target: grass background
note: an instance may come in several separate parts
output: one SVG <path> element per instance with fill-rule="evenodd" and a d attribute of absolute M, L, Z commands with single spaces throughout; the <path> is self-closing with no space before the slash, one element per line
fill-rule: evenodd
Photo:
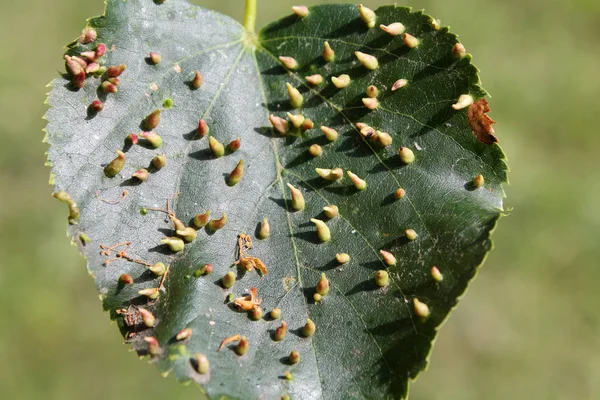
<path fill-rule="evenodd" d="M 512 169 L 507 205 L 515 210 L 501 222 L 494 236 L 496 247 L 465 300 L 446 325 L 434 349 L 430 367 L 412 387 L 412 400 L 600 399 L 600 291 L 596 288 L 600 277 L 600 137 L 596 120 L 600 112 L 600 4 L 599 0 L 406 0 L 405 4 L 422 9 L 454 28 L 481 70 L 484 87 L 493 95 L 491 117 L 500 122 L 496 128 Z M 123 345 L 119 333 L 104 314 L 84 262 L 65 237 L 66 207 L 50 197 L 49 169 L 44 166 L 46 146 L 42 141 L 45 87 L 64 67 L 61 57 L 64 45 L 78 36 L 88 17 L 103 13 L 102 0 L 2 1 L 0 7 L 0 388 L 4 399 L 188 399 L 199 398 L 196 388 L 179 386 L 172 378 L 162 380 L 153 367 L 141 361 Z M 258 26 L 289 13 L 292 2 L 285 0 L 259 0 Z M 244 0 L 197 0 L 193 2 L 241 19 Z M 373 9 L 385 2 L 364 0 Z M 334 2 L 308 0 L 305 5 Z"/>

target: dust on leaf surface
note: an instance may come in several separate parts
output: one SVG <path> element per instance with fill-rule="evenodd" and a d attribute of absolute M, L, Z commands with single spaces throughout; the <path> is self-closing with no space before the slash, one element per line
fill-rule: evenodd
<path fill-rule="evenodd" d="M 66 54 L 76 56 L 104 42 L 109 51 L 97 61 L 101 66 L 127 65 L 116 84 L 117 92 L 101 90 L 108 76 L 88 74 L 82 89 L 74 88 L 68 73 L 54 81 L 49 96 L 47 139 L 56 188 L 69 194 L 80 210 L 80 219 L 68 229 L 73 238 L 85 233 L 91 240 L 80 245 L 106 309 L 117 322 L 124 336 L 141 355 L 151 350 L 145 337 L 156 337 L 161 349 L 149 360 L 181 381 L 195 380 L 210 398 L 269 399 L 287 394 L 296 399 L 355 399 L 406 398 L 410 379 L 424 368 L 437 331 L 491 248 L 490 235 L 501 213 L 507 169 L 500 147 L 482 143 L 471 133 L 466 110 L 454 111 L 452 105 L 462 93 L 478 99 L 485 95 L 470 57 L 455 60 L 450 51 L 458 39 L 445 28 L 434 29 L 431 17 L 394 5 L 375 10 L 377 26 L 369 30 L 355 5 L 313 6 L 306 17 L 291 15 L 264 28 L 253 39 L 239 23 L 225 16 L 178 0 L 158 4 L 150 0 L 108 0 L 105 15 L 88 22 L 98 32 L 95 43 L 73 43 Z M 153 132 L 163 140 L 161 146 L 143 139 L 144 118 L 160 108 L 160 121 Z M 406 46 L 402 35 L 393 36 L 378 27 L 400 21 L 419 42 L 417 47 Z M 177 252 L 160 242 L 167 237 L 193 238 L 176 223 L 197 229 L 197 237 Z M 260 304 L 264 317 L 257 321 L 235 306 L 234 299 L 244 298 Z M 238 334 L 248 337 L 249 351 L 238 357 L 233 344 L 217 351 L 221 341 Z M 103 172 L 118 150 L 125 151 L 125 165 L 113 179 Z M 242 249 L 246 259 L 263 262 L 267 275 L 240 259 L 239 234 L 249 235 L 252 247 Z M 209 210 L 221 229 L 197 228 L 193 218 Z M 313 297 L 323 272 L 329 281 L 329 292 L 318 304 Z M 289 183 L 302 192 L 304 209 L 294 210 Z M 314 168 L 343 170 L 342 179 L 323 179 Z M 416 158 L 411 164 L 401 163 L 398 147 L 410 148 Z M 209 360 L 209 372 L 199 375 L 196 357 L 199 352 Z M 273 129 L 269 116 L 284 118 L 287 135 Z M 389 284 L 381 289 L 374 280 L 378 270 L 389 272 Z M 311 219 L 324 220 L 331 240 L 325 241 Z M 221 279 L 231 270 L 238 276 L 233 287 L 226 290 Z M 360 62 L 355 51 L 376 57 L 378 67 Z M 283 341 L 272 340 L 284 320 L 290 328 Z M 241 159 L 244 165 L 242 178 L 232 185 L 231 175 Z M 166 275 L 158 276 L 148 268 L 162 261 L 168 268 Z M 301 334 L 308 317 L 317 328 L 310 338 Z M 140 306 L 156 318 L 150 329 L 140 315 Z M 328 219 L 322 207 L 336 204 L 340 214 Z M 326 40 L 336 56 L 328 63 L 322 56 Z M 159 288 L 157 300 L 138 294 L 140 290 Z M 350 83 L 339 89 L 331 78 L 348 75 Z M 264 217 L 271 231 L 266 239 L 258 240 Z M 475 190 L 470 182 L 482 173 L 486 186 Z M 385 262 L 381 249 L 390 252 L 397 260 L 395 266 Z M 104 103 L 101 112 L 91 112 L 88 106 L 97 99 Z M 209 126 L 207 137 L 197 134 L 201 118 Z M 148 171 L 146 182 L 130 176 L 142 168 Z M 292 365 L 288 358 L 292 350 L 299 351 L 301 362 Z M 154 168 L 152 159 L 165 154 L 167 163 Z M 335 260 L 338 253 L 348 253 L 351 261 L 342 264 Z M 366 182 L 366 189 L 349 178 L 348 170 Z M 281 319 L 271 320 L 268 311 L 281 308 Z M 133 285 L 119 281 L 122 273 L 133 277 Z M 194 85 L 196 70 L 201 72 L 202 86 Z M 367 87 L 375 85 L 377 97 L 368 96 Z M 402 187 L 406 195 L 398 200 L 393 194 Z M 409 83 L 392 91 L 399 78 Z M 138 135 L 139 143 L 132 146 L 130 134 Z M 216 149 L 216 141 L 224 146 L 223 157 Z M 435 265 L 444 277 L 431 276 Z M 295 379 L 284 379 L 289 370 Z"/>

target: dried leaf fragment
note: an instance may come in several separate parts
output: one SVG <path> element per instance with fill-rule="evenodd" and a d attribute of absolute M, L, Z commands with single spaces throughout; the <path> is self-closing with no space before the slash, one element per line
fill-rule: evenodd
<path fill-rule="evenodd" d="M 491 111 L 489 105 L 486 99 L 483 98 L 470 105 L 467 113 L 469 122 L 475 136 L 483 143 L 488 144 L 499 143 L 498 139 L 495 135 L 495 131 L 491 125 L 497 123 L 489 117 L 486 113 Z"/>

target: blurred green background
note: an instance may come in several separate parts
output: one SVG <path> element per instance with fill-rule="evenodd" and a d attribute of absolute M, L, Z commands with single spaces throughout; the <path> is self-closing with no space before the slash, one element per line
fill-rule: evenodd
<path fill-rule="evenodd" d="M 455 30 L 480 68 L 484 86 L 493 96 L 491 117 L 498 121 L 497 131 L 513 172 L 506 205 L 515 209 L 510 216 L 502 220 L 494 238 L 496 247 L 464 302 L 445 326 L 435 347 L 430 367 L 412 387 L 412 399 L 476 400 L 535 399 L 600 399 L 600 292 L 597 288 L 600 276 L 600 138 L 596 120 L 600 112 L 600 0 L 406 0 L 407 5 L 424 10 Z M 141 361 L 123 345 L 118 330 L 107 321 L 84 261 L 66 239 L 66 207 L 50 197 L 49 169 L 44 166 L 46 146 L 42 141 L 45 87 L 64 67 L 61 57 L 64 45 L 79 35 L 86 18 L 103 13 L 103 0 L 56 0 L 4 1 L 0 1 L 0 392 L 5 399 L 197 399 L 197 388 L 180 386 L 171 378 L 161 379 L 154 367 Z M 292 2 L 260 0 L 258 25 L 290 13 Z M 198 0 L 194 2 L 241 19 L 243 0 Z M 365 4 L 374 8 L 386 2 L 365 0 Z M 307 5 L 334 1 L 305 1 Z"/>

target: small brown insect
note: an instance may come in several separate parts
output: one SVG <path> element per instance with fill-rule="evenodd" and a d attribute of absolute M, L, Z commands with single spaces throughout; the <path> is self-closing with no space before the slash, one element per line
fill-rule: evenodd
<path fill-rule="evenodd" d="M 490 112 L 491 110 L 486 99 L 483 98 L 470 105 L 467 114 L 469 123 L 475 136 L 483 143 L 488 144 L 499 143 L 498 139 L 495 135 L 495 131 L 491 125 L 497 123 L 489 117 L 486 113 Z"/>

